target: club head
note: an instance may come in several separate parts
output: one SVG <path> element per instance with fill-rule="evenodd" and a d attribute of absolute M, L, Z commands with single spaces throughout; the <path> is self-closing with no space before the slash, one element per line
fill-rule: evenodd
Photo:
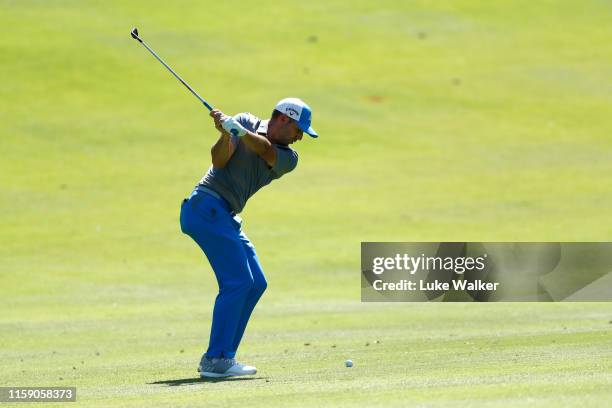
<path fill-rule="evenodd" d="M 131 32 L 131 34 L 132 38 L 133 38 L 141 42 L 140 38 L 138 36 L 138 32 L 137 28 L 133 28 Z"/>

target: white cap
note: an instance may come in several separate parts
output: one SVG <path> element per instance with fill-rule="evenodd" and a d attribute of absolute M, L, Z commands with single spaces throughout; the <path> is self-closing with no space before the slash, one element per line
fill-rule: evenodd
<path fill-rule="evenodd" d="M 297 122 L 300 129 L 314 138 L 319 137 L 315 130 L 311 126 L 312 109 L 299 98 L 290 97 L 283 99 L 277 103 L 275 110 L 276 110 L 286 115 Z"/>

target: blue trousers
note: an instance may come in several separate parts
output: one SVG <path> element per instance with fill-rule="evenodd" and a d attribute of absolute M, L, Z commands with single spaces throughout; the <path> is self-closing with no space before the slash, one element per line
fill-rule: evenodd
<path fill-rule="evenodd" d="M 242 231 L 240 218 L 232 215 L 226 202 L 207 193 L 195 190 L 182 204 L 180 218 L 181 230 L 195 241 L 207 256 L 218 282 L 219 291 L 215 301 L 208 349 L 205 354 L 207 358 L 234 358 L 252 312 L 256 304 L 267 287 L 267 283 L 253 245 Z"/>

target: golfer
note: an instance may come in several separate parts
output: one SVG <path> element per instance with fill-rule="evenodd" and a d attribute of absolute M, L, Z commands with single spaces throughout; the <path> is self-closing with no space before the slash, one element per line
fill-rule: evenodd
<path fill-rule="evenodd" d="M 298 155 L 289 145 L 302 139 L 304 133 L 316 138 L 317 134 L 311 126 L 311 108 L 298 98 L 287 98 L 278 102 L 269 120 L 262 120 L 247 112 L 230 117 L 218 110 L 211 111 L 215 126 L 222 134 L 211 149 L 212 165 L 191 194 L 182 204 L 180 218 L 181 230 L 195 241 L 206 255 L 216 276 L 219 292 L 215 301 L 208 349 L 202 357 L 198 369 L 202 377 L 224 377 L 256 374 L 256 367 L 236 363 L 235 356 L 253 309 L 266 288 L 267 282 L 254 247 L 241 228 L 242 220 L 238 215 L 243 209 L 248 199 L 262 187 L 292 171 L 297 165 Z"/>

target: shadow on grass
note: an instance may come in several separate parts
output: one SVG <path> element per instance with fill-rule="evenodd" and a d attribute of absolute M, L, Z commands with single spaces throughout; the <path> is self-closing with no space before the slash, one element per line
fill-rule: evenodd
<path fill-rule="evenodd" d="M 237 377 L 215 378 L 204 378 L 197 377 L 193 378 L 189 378 L 169 380 L 164 380 L 147 383 L 150 385 L 157 385 L 178 386 L 199 383 L 215 383 L 229 381 L 243 381 L 264 380 L 267 378 L 263 377 Z"/>

